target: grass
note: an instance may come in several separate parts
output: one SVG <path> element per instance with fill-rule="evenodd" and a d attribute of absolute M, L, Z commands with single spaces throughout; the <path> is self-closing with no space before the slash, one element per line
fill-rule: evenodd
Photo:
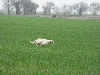
<path fill-rule="evenodd" d="M 64 19 L 44 18 L 34 18 L 30 17 L 10 16 L 0 16 L 0 71 L 1 75 L 99 75 L 100 73 L 100 27 L 100 21 L 94 20 L 68 20 Z M 37 47 L 36 45 L 32 44 L 28 41 L 33 41 L 39 37 L 44 38 L 51 39 L 55 41 L 55 44 L 53 45 L 49 45 L 41 47 Z"/>

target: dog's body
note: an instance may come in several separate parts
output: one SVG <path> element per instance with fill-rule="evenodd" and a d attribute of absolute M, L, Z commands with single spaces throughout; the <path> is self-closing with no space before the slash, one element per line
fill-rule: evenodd
<path fill-rule="evenodd" d="M 30 41 L 30 42 L 39 46 L 50 44 L 54 44 L 54 41 L 52 40 L 50 40 L 38 38 L 38 39 L 33 42 Z"/>

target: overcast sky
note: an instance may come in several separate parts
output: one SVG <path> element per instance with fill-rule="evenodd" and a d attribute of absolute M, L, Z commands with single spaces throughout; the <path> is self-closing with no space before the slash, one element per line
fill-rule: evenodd
<path fill-rule="evenodd" d="M 78 3 L 82 1 L 85 2 L 87 2 L 89 4 L 93 2 L 97 2 L 100 3 L 100 0 L 32 0 L 39 5 L 38 11 L 42 10 L 42 5 L 43 5 L 47 2 L 51 2 L 51 1 L 55 3 L 55 5 L 60 6 L 60 7 L 64 4 L 69 4 L 70 5 L 74 3 Z M 0 0 L 0 9 L 3 9 L 3 4 L 2 0 Z"/>

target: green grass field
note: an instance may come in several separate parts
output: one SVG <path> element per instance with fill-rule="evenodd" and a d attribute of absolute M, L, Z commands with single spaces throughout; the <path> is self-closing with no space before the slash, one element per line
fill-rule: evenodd
<path fill-rule="evenodd" d="M 94 20 L 74 20 L 46 18 L 34 18 L 30 17 L 10 16 L 0 16 L 0 72 L 1 74 L 0 75 L 100 75 L 100 21 Z M 51 39 L 55 41 L 55 44 L 53 45 L 49 45 L 41 47 L 36 46 L 36 45 L 30 43 L 29 41 L 33 41 L 38 38 L 42 38 Z"/>

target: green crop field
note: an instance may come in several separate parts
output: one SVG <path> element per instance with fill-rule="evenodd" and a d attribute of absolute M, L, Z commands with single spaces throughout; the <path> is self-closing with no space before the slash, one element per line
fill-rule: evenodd
<path fill-rule="evenodd" d="M 29 17 L 11 16 L 0 16 L 0 75 L 100 75 L 100 21 L 98 20 L 69 20 L 65 19 L 47 18 L 37 18 Z M 32 44 L 28 41 L 33 41 L 38 38 L 42 38 L 51 39 L 55 41 L 55 44 L 51 45 L 51 44 L 45 46 L 39 47 L 34 44 Z"/>

